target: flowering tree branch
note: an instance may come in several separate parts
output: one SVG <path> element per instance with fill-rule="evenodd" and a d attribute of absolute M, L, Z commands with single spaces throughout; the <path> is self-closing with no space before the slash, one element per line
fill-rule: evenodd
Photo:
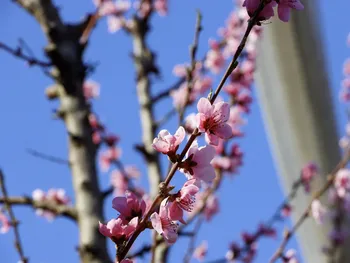
<path fill-rule="evenodd" d="M 311 201 L 301 216 L 290 230 L 286 230 L 284 237 L 280 245 L 274 254 L 271 258 L 269 262 L 272 263 L 276 262 L 278 259 L 283 257 L 285 249 L 289 241 L 303 223 L 309 216 L 312 208 L 312 203 L 313 201 L 318 199 L 332 186 L 336 177 L 337 172 L 341 169 L 345 168 L 348 163 L 350 159 L 350 150 L 347 150 L 344 155 L 342 159 L 328 177 L 326 183 L 320 190 L 315 193 L 314 193 L 313 197 Z"/>
<path fill-rule="evenodd" d="M 4 176 L 2 170 L 0 170 L 0 187 L 3 197 L 6 210 L 7 210 L 11 220 L 10 224 L 13 226 L 15 238 L 15 247 L 18 253 L 22 263 L 27 263 L 29 259 L 25 256 L 18 227 L 19 223 L 16 218 L 14 212 L 13 212 L 11 203 L 8 200 L 8 195 L 7 190 L 5 185 Z"/>
<path fill-rule="evenodd" d="M 152 213 L 157 206 L 163 199 L 167 197 L 169 191 L 168 187 L 170 182 L 178 169 L 182 161 L 190 147 L 197 137 L 201 135 L 198 128 L 195 128 L 187 142 L 184 148 L 178 156 L 176 161 L 171 168 L 167 176 L 163 182 L 159 186 L 159 194 L 157 194 L 152 204 L 144 216 L 133 234 L 126 244 L 122 249 L 118 249 L 117 257 L 117 261 L 122 261 L 139 235 L 145 228 L 149 218 Z M 258 23 L 259 19 L 259 14 L 264 7 L 266 2 L 261 1 L 258 7 L 249 21 L 247 28 L 239 46 L 230 64 L 213 95 L 210 100 L 210 103 L 213 104 L 215 100 L 222 88 L 227 79 L 232 72 L 238 65 L 238 59 L 243 50 L 249 34 L 254 26 Z M 138 41 L 137 44 L 142 47 L 145 44 L 141 41 Z M 153 137 L 152 140 L 153 143 Z"/>
<path fill-rule="evenodd" d="M 9 204 L 18 206 L 23 205 L 27 205 L 32 207 L 33 208 L 38 209 L 42 209 L 54 213 L 52 214 L 63 216 L 67 218 L 71 219 L 75 221 L 77 220 L 77 213 L 76 209 L 67 205 L 59 205 L 49 201 L 37 201 L 27 196 L 22 196 L 14 197 L 16 196 L 12 197 L 1 197 L 0 199 L 0 203 L 9 203 Z"/>

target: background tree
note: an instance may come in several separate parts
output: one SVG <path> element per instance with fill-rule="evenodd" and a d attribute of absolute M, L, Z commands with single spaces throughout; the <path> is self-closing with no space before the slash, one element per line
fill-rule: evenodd
<path fill-rule="evenodd" d="M 5 232 L 10 225 L 14 228 L 17 249 L 23 262 L 28 260 L 19 239 L 17 219 L 12 210 L 12 205 L 31 205 L 41 215 L 48 218 L 62 216 L 76 221 L 79 229 L 79 244 L 77 248 L 82 262 L 108 262 L 115 259 L 108 256 L 104 235 L 109 236 L 118 246 L 117 260 L 122 261 L 127 254 L 133 259 L 132 252 L 140 256 L 150 252 L 152 262 L 162 262 L 175 257 L 168 256 L 169 244 L 176 240 L 174 236 L 163 233 L 168 242 L 164 242 L 153 230 L 152 242 L 129 249 L 139 233 L 145 230 L 142 240 L 147 237 L 148 228 L 155 228 L 159 234 L 165 230 L 174 232 L 174 225 L 169 226 L 162 221 L 159 229 L 159 216 L 182 221 L 179 214 L 182 210 L 192 210 L 186 221 L 194 224 L 182 225 L 176 231 L 180 239 L 189 239 L 189 247 L 184 260 L 189 261 L 195 246 L 197 232 L 203 223 L 218 212 L 218 198 L 214 193 L 227 179 L 225 174 L 237 173 L 242 163 L 242 152 L 239 145 L 244 117 L 250 112 L 251 102 L 250 90 L 255 67 L 256 45 L 261 35 L 262 24 L 270 18 L 273 2 L 247 1 L 248 15 L 241 1 L 215 40 L 210 41 L 208 50 L 198 54 L 199 42 L 203 25 L 201 14 L 198 13 L 191 35 L 185 42 L 190 46 L 190 54 L 185 57 L 186 64 L 175 67 L 174 73 L 178 78 L 170 88 L 161 88 L 156 92 L 153 88 L 161 84 L 163 71 L 150 43 L 149 37 L 153 17 L 158 14 L 165 15 L 167 11 L 167 1 L 143 1 L 133 6 L 126 2 L 120 1 L 116 4 L 106 1 L 96 3 L 96 10 L 86 18 L 73 23 L 59 14 L 60 9 L 50 1 L 15 1 L 37 20 L 46 36 L 45 57 L 35 57 L 27 42 L 20 40 L 17 47 L 1 44 L 2 49 L 42 71 L 51 80 L 45 93 L 49 99 L 59 102 L 55 106 L 54 117 L 63 121 L 68 135 L 68 158 L 57 157 L 35 149 L 28 149 L 29 154 L 69 167 L 71 174 L 74 196 L 67 198 L 63 189 L 37 190 L 26 196 L 9 196 L 4 177 L 1 176 L 4 210 L 1 216 Z M 138 102 L 140 129 L 128 125 L 135 113 L 134 107 L 124 104 L 119 110 L 116 131 L 124 127 L 128 135 L 132 133 L 133 140 L 128 144 L 122 144 L 125 137 L 120 138 L 112 133 L 114 129 L 107 126 L 94 108 L 93 100 L 98 94 L 98 84 L 88 79 L 89 74 L 98 70 L 94 64 L 83 59 L 84 52 L 97 22 L 106 16 L 109 31 L 125 31 L 127 39 L 132 41 L 131 60 L 135 66 L 134 81 L 125 85 L 120 79 L 130 73 L 123 64 L 118 66 L 118 100 L 124 100 L 123 90 L 136 91 Z M 291 208 L 288 199 L 277 211 L 270 221 L 259 226 L 254 234 L 243 233 L 240 245 L 232 244 L 226 254 L 228 259 L 237 258 L 247 261 L 253 259 L 256 252 L 255 243 L 261 236 L 272 236 L 276 233 L 271 224 L 280 219 L 281 210 L 285 216 Z M 98 227 L 98 221 L 104 223 L 103 204 L 108 204 L 106 209 L 111 210 L 110 194 L 123 195 L 128 188 L 133 194 L 126 194 L 133 203 L 137 197 L 143 197 L 147 208 L 141 207 L 130 217 L 129 212 L 122 209 L 121 199 L 114 199 L 114 205 L 123 217 L 122 225 L 129 224 L 122 236 L 108 233 L 111 225 Z M 144 195 L 144 183 L 136 180 L 140 173 L 127 163 L 135 163 L 129 156 L 125 162 L 126 155 L 135 156 L 135 149 L 145 163 L 140 172 L 149 178 L 149 194 Z M 189 155 L 185 155 L 191 144 L 183 140 L 185 131 L 180 128 L 174 138 L 163 131 L 158 134 L 158 141 L 153 141 L 160 130 L 166 127 L 173 135 L 179 125 L 183 125 L 193 141 L 203 133 L 199 140 L 200 150 L 192 147 Z M 289 8 L 302 9 L 302 5 L 295 2 L 279 1 L 279 19 L 286 21 Z M 314 166 L 309 165 L 303 170 L 301 178 L 296 185 L 307 187 L 316 170 Z M 176 172 L 175 181 L 170 181 L 179 167 L 183 172 L 209 184 L 200 185 L 193 181 L 178 192 L 186 179 L 180 172 Z M 286 252 L 284 241 L 274 258 L 291 261 L 291 251 Z M 101 172 L 110 172 L 112 187 L 106 187 L 106 176 L 102 174 L 99 182 L 95 159 L 99 160 Z M 338 170 L 346 165 L 347 155 L 333 173 L 327 189 L 316 193 L 321 194 L 331 186 Z M 216 98 L 220 115 L 210 110 Z M 201 121 L 197 124 L 193 118 L 186 116 L 193 111 Z M 221 261 L 226 261 L 224 253 L 213 253 Z M 167 155 L 174 164 L 171 168 L 166 157 L 159 152 Z M 285 242 L 294 234 L 293 230 L 286 235 Z M 196 251 L 197 258 L 204 253 L 204 249 Z M 342 182 L 334 187 L 345 190 Z M 168 43 L 168 54 L 172 49 L 173 43 Z M 196 192 L 197 200 L 194 204 L 192 197 Z M 225 74 L 223 69 L 232 61 Z M 170 182 L 176 189 L 167 188 Z M 176 214 L 167 214 L 177 208 Z M 223 87 L 227 76 L 234 70 Z M 226 92 L 219 95 L 221 87 Z M 231 129 L 224 128 L 227 122 Z M 179 151 L 176 146 L 182 141 Z M 230 142 L 220 141 L 230 138 Z M 217 175 L 212 174 L 214 167 Z M 219 101 L 228 101 L 231 105 Z M 174 107 L 168 107 L 172 101 Z"/>

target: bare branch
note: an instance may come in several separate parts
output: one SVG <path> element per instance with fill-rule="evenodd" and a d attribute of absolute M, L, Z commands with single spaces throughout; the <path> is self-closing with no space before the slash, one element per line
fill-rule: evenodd
<path fill-rule="evenodd" d="M 191 257 L 192 259 L 193 252 L 195 248 L 195 246 L 196 238 L 199 232 L 203 222 L 203 217 L 200 217 L 197 221 L 193 230 L 193 234 L 190 240 L 188 248 L 184 258 L 184 263 L 190 263 Z"/>
<path fill-rule="evenodd" d="M 193 43 L 190 47 L 190 62 L 191 60 L 190 66 L 187 70 L 187 90 L 186 95 L 185 102 L 184 106 L 180 109 L 179 110 L 179 125 L 181 125 L 184 117 L 184 115 L 186 108 L 190 102 L 191 93 L 194 85 L 194 74 L 197 61 L 196 60 L 196 56 L 198 48 L 199 38 L 200 33 L 202 29 L 202 16 L 199 10 L 197 10 L 197 15 L 195 29 L 194 39 Z"/>
<path fill-rule="evenodd" d="M 44 159 L 44 160 L 52 162 L 57 164 L 66 165 L 70 165 L 69 161 L 62 158 L 47 154 L 37 151 L 33 149 L 29 148 L 28 150 L 27 148 L 27 152 L 31 155 L 38 158 Z"/>
<path fill-rule="evenodd" d="M 42 61 L 37 59 L 33 56 L 29 55 L 26 55 L 23 51 L 23 49 L 19 46 L 15 48 L 11 48 L 11 47 L 1 42 L 0 43 L 0 49 L 1 49 L 9 53 L 14 56 L 27 62 L 29 66 L 37 66 L 45 68 L 50 67 L 53 65 L 49 62 Z"/>
<path fill-rule="evenodd" d="M 171 92 L 172 91 L 177 90 L 186 80 L 186 78 L 182 77 L 184 78 L 180 78 L 177 82 L 167 89 L 154 96 L 152 99 L 152 103 L 158 102 L 160 100 L 164 98 L 169 96 Z"/>
<path fill-rule="evenodd" d="M 15 238 L 15 247 L 19 255 L 21 260 L 23 263 L 27 263 L 28 262 L 28 258 L 24 255 L 21 239 L 18 227 L 18 222 L 12 209 L 11 203 L 7 201 L 8 194 L 7 191 L 4 180 L 4 176 L 2 170 L 0 170 L 0 188 L 2 192 L 3 196 L 6 201 L 4 202 L 6 210 L 7 210 L 11 220 L 11 225 L 13 226 Z"/>

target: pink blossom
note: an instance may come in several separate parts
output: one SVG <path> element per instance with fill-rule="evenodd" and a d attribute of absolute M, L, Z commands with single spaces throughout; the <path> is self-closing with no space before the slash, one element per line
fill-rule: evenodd
<path fill-rule="evenodd" d="M 345 195 L 350 189 L 350 170 L 346 169 L 340 169 L 337 173 L 335 178 L 334 185 L 336 189 L 337 193 L 340 198 L 343 198 Z"/>
<path fill-rule="evenodd" d="M 175 65 L 173 69 L 173 74 L 178 77 L 186 77 L 187 75 L 187 69 L 188 65 L 182 64 L 177 64 L 179 65 Z"/>
<path fill-rule="evenodd" d="M 193 257 L 200 261 L 203 261 L 204 260 L 206 255 L 207 255 L 208 249 L 208 245 L 206 241 L 204 241 L 194 250 Z"/>
<path fill-rule="evenodd" d="M 209 221 L 210 221 L 214 215 L 216 215 L 219 211 L 219 202 L 218 198 L 214 195 L 213 194 L 209 195 L 207 199 L 205 201 L 204 199 L 207 195 L 207 193 L 205 192 L 201 192 L 197 194 L 197 202 L 195 203 L 195 207 L 193 211 L 196 212 L 204 206 L 203 214 L 208 222 Z"/>
<path fill-rule="evenodd" d="M 207 76 L 203 76 L 199 75 L 194 80 L 194 84 L 192 92 L 195 94 L 202 94 L 209 90 L 212 86 L 212 82 L 213 82 L 212 78 Z"/>
<path fill-rule="evenodd" d="M 120 217 L 116 219 L 111 219 L 106 225 L 99 222 L 99 230 L 101 234 L 112 239 L 115 243 L 118 240 L 122 239 L 123 240 L 127 240 L 133 233 L 136 229 L 138 224 L 138 217 L 134 217 L 133 219 L 128 222 L 124 220 L 123 221 Z"/>
<path fill-rule="evenodd" d="M 112 201 L 112 207 L 116 210 L 120 212 L 120 217 L 124 219 L 129 220 L 132 218 L 137 217 L 142 217 L 142 216 L 145 212 L 146 208 L 146 204 L 144 200 L 142 199 L 138 199 L 138 197 L 133 193 L 129 191 L 125 191 L 125 197 L 115 197 Z"/>
<path fill-rule="evenodd" d="M 140 173 L 141 174 L 139 169 L 135 166 L 129 165 L 130 166 L 126 166 L 124 170 L 125 170 L 125 172 L 129 178 L 138 179 L 140 177 Z"/>
<path fill-rule="evenodd" d="M 348 58 L 345 62 L 343 68 L 343 72 L 345 76 L 349 76 L 350 74 L 350 58 Z"/>
<path fill-rule="evenodd" d="M 240 126 L 242 126 L 246 124 L 246 121 L 242 116 L 244 112 L 244 109 L 240 106 L 232 106 L 230 110 L 230 116 L 227 122 L 231 127 L 232 129 L 233 136 L 242 136 L 243 134 L 240 129 Z"/>
<path fill-rule="evenodd" d="M 102 171 L 106 172 L 107 171 L 109 170 L 111 163 L 119 159 L 121 155 L 121 149 L 117 147 L 109 147 L 108 149 L 101 153 L 100 158 L 100 164 Z"/>
<path fill-rule="evenodd" d="M 160 14 L 158 15 L 165 16 L 166 16 L 168 12 L 168 0 L 155 0 L 154 2 L 154 6 L 155 10 Z"/>
<path fill-rule="evenodd" d="M 159 214 L 155 212 L 150 216 L 151 222 L 154 229 L 161 235 L 162 235 L 168 244 L 172 244 L 176 242 L 178 235 L 177 231 L 178 227 L 176 223 L 170 219 L 169 214 L 169 212 L 167 204 L 168 199 L 164 199 L 161 204 L 159 210 Z"/>
<path fill-rule="evenodd" d="M 114 191 L 115 196 L 125 195 L 123 194 L 128 190 L 129 184 L 128 185 L 128 180 L 123 174 L 123 173 L 118 170 L 114 170 L 111 174 L 111 184 L 115 190 Z"/>
<path fill-rule="evenodd" d="M 6 216 L 5 214 L 0 211 L 0 221 L 1 225 L 0 232 L 1 233 L 3 234 L 8 232 L 11 226 L 10 222 Z"/>
<path fill-rule="evenodd" d="M 188 133 L 192 133 L 195 129 L 197 127 L 196 114 L 194 113 L 192 113 L 188 115 L 185 119 L 185 128 Z"/>
<path fill-rule="evenodd" d="M 99 12 L 100 16 L 109 16 L 114 15 L 118 16 L 122 15 L 130 9 L 131 5 L 130 1 L 126 0 L 118 0 L 114 2 L 109 0 L 103 0 L 105 1 L 98 0 L 96 1 L 95 2 L 96 6 L 99 6 Z"/>
<path fill-rule="evenodd" d="M 326 210 L 318 199 L 317 199 L 313 201 L 311 205 L 311 212 L 313 217 L 318 224 L 322 224 L 324 221 L 325 217 L 327 213 L 327 210 Z"/>
<path fill-rule="evenodd" d="M 274 12 L 273 7 L 276 6 L 276 2 L 275 1 L 271 1 L 271 3 L 267 4 L 259 14 L 259 20 L 267 20 L 273 16 L 274 16 Z M 250 17 L 253 16 L 253 15 L 259 6 L 261 1 L 259 0 L 246 0 L 243 2 L 243 6 L 245 6 Z"/>
<path fill-rule="evenodd" d="M 291 9 L 302 10 L 304 9 L 304 7 L 300 0 L 279 0 L 278 5 L 278 16 L 280 20 L 284 22 L 288 22 L 290 18 L 290 13 Z"/>
<path fill-rule="evenodd" d="M 181 84 L 180 88 L 171 91 L 170 94 L 170 95 L 173 99 L 173 105 L 178 109 L 180 109 L 184 107 L 187 101 L 186 102 L 188 92 L 188 88 L 186 83 L 182 85 Z M 196 96 L 197 95 L 193 92 L 192 91 L 189 97 L 189 103 L 191 103 L 195 100 Z"/>
<path fill-rule="evenodd" d="M 108 30 L 110 33 L 114 33 L 118 31 L 123 28 L 124 22 L 125 24 L 125 19 L 123 17 L 119 16 L 108 16 L 107 21 Z"/>
<path fill-rule="evenodd" d="M 174 196 L 175 200 L 169 205 L 169 216 L 171 220 L 179 220 L 181 223 L 186 224 L 186 223 L 183 218 L 183 210 L 190 212 L 192 211 L 194 206 L 195 200 L 195 195 L 199 190 L 198 186 L 195 185 L 195 183 L 196 179 L 191 179 L 185 183 L 179 192 L 175 195 Z"/>
<path fill-rule="evenodd" d="M 198 127 L 200 132 L 205 132 L 211 145 L 218 145 L 219 138 L 224 139 L 229 139 L 232 135 L 232 130 L 230 126 L 226 123 L 229 118 L 230 114 L 230 107 L 228 103 L 222 102 L 218 102 L 211 105 L 210 101 L 206 98 L 201 98 L 197 104 L 197 108 L 199 112 L 197 115 L 197 119 Z"/>
<path fill-rule="evenodd" d="M 134 8 L 137 9 L 140 16 L 140 17 L 144 17 L 148 15 L 152 9 L 151 5 L 149 1 L 135 1 L 134 4 Z"/>
<path fill-rule="evenodd" d="M 231 159 L 229 157 L 225 156 L 215 156 L 212 162 L 213 167 L 216 168 L 224 170 L 228 170 L 230 169 L 232 164 L 231 163 Z"/>
<path fill-rule="evenodd" d="M 66 195 L 66 193 L 64 189 L 60 188 L 58 189 L 49 189 L 46 195 L 46 199 L 54 202 L 57 204 L 67 204 L 71 201 L 70 200 Z"/>
<path fill-rule="evenodd" d="M 225 256 L 226 259 L 231 262 L 239 256 L 241 252 L 241 248 L 240 247 L 237 243 L 233 242 L 232 242 L 229 247 L 229 252 L 228 250 Z"/>
<path fill-rule="evenodd" d="M 281 210 L 281 215 L 284 217 L 289 217 L 291 214 L 292 210 L 292 206 L 289 204 L 285 204 Z"/>
<path fill-rule="evenodd" d="M 55 189 L 51 188 L 46 193 L 42 190 L 41 189 L 37 189 L 33 191 L 32 196 L 33 200 L 37 202 L 41 202 L 46 201 L 51 202 L 57 205 L 64 205 L 70 203 L 70 199 L 67 197 L 64 189 Z M 36 214 L 40 216 L 42 216 L 49 220 L 50 220 L 54 219 L 55 215 L 55 214 L 49 211 L 47 211 L 43 209 L 36 209 Z"/>
<path fill-rule="evenodd" d="M 316 164 L 310 162 L 302 168 L 301 175 L 301 181 L 303 185 L 306 192 L 309 193 L 310 191 L 310 185 L 312 180 L 318 173 L 318 168 L 316 165 Z"/>
<path fill-rule="evenodd" d="M 219 201 L 217 197 L 217 196 L 212 194 L 212 195 L 209 196 L 206 202 L 206 205 L 204 211 L 204 215 L 207 221 L 210 221 L 214 215 L 216 215 L 219 211 Z"/>
<path fill-rule="evenodd" d="M 88 80 L 84 82 L 83 86 L 83 90 L 84 96 L 86 99 L 90 99 L 97 98 L 99 96 L 100 92 L 100 86 L 97 82 L 90 80 Z"/>
<path fill-rule="evenodd" d="M 119 263 L 133 263 L 135 262 L 130 259 L 124 259 Z"/>
<path fill-rule="evenodd" d="M 299 261 L 296 256 L 296 251 L 293 249 L 289 249 L 285 254 L 283 258 L 283 262 L 286 263 L 299 263 Z"/>
<path fill-rule="evenodd" d="M 102 141 L 101 134 L 98 132 L 94 131 L 92 135 L 92 139 L 93 143 L 97 145 L 101 143 Z"/>
<path fill-rule="evenodd" d="M 194 142 L 191 146 L 187 154 L 188 157 L 186 161 L 187 166 L 183 168 L 183 172 L 187 174 L 189 178 L 193 178 L 201 180 L 208 183 L 212 182 L 216 176 L 215 171 L 211 163 L 211 162 L 215 155 L 215 148 L 211 146 L 206 145 L 198 148 L 197 142 Z"/>
<path fill-rule="evenodd" d="M 212 49 L 208 51 L 207 54 L 205 62 L 205 66 L 209 69 L 215 74 L 219 74 L 225 64 L 225 59 L 220 49 Z"/>
<path fill-rule="evenodd" d="M 166 130 L 161 130 L 158 135 L 158 137 L 153 140 L 153 144 L 152 145 L 154 149 L 164 154 L 166 154 L 170 155 L 175 154 L 179 146 L 184 139 L 186 134 L 184 129 L 181 125 L 173 136 Z"/>
<path fill-rule="evenodd" d="M 103 126 L 99 123 L 98 119 L 95 114 L 91 113 L 90 112 L 89 118 L 88 116 L 89 122 L 91 126 L 94 130 L 103 130 Z"/>

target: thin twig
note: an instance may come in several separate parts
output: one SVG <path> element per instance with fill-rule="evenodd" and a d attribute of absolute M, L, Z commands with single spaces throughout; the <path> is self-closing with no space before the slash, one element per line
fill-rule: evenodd
<path fill-rule="evenodd" d="M 64 165 L 70 165 L 70 162 L 68 160 L 58 157 L 52 155 L 46 154 L 30 148 L 28 148 L 27 151 L 29 154 L 35 157 L 43 159 L 47 161 L 49 161 L 57 164 Z"/>
<path fill-rule="evenodd" d="M 350 159 L 350 150 L 347 150 L 342 159 L 328 177 L 327 181 L 323 187 L 313 195 L 313 197 L 311 201 L 301 216 L 296 222 L 292 229 L 286 232 L 282 241 L 280 245 L 272 257 L 269 262 L 273 263 L 283 256 L 284 252 L 285 249 L 289 241 L 303 223 L 309 216 L 310 212 L 311 212 L 312 202 L 317 199 L 321 197 L 333 184 L 335 178 L 338 171 L 346 166 Z"/>
<path fill-rule="evenodd" d="M 280 220 L 281 218 L 281 212 L 283 208 L 290 204 L 290 203 L 294 198 L 295 197 L 298 190 L 302 184 L 302 182 L 300 178 L 294 182 L 291 191 L 281 204 L 280 204 L 272 215 L 266 222 L 268 223 L 264 224 L 264 226 L 268 229 L 272 229 L 274 223 Z M 252 248 L 249 244 L 245 244 L 239 251 L 241 252 L 233 259 L 237 260 L 243 257 L 244 253 L 249 251 Z M 263 235 L 264 237 L 264 233 L 258 230 L 253 234 L 253 235 L 251 239 L 251 244 L 257 242 Z M 208 263 L 214 263 L 227 262 L 227 258 L 221 258 L 207 262 Z"/>
<path fill-rule="evenodd" d="M 176 90 L 187 80 L 185 79 L 187 78 L 183 77 L 179 79 L 178 78 L 177 82 L 167 89 L 154 96 L 152 99 L 152 103 L 155 103 L 164 98 L 168 97 L 172 91 Z"/>
<path fill-rule="evenodd" d="M 176 114 L 177 111 L 176 108 L 173 108 L 163 116 L 162 119 L 161 119 L 155 123 L 156 127 L 157 128 L 162 127 L 172 116 Z"/>
<path fill-rule="evenodd" d="M 151 251 L 152 247 L 152 245 L 150 244 L 144 244 L 140 249 L 133 253 L 126 256 L 126 258 L 130 258 L 130 259 L 139 257 L 143 257 L 146 254 Z M 177 234 L 181 237 L 192 237 L 196 234 L 193 232 L 188 232 L 182 231 Z M 164 242 L 164 240 L 158 239 L 157 238 L 156 244 L 158 245 Z"/>
<path fill-rule="evenodd" d="M 198 48 L 200 32 L 202 31 L 202 16 L 199 10 L 197 10 L 197 15 L 195 29 L 195 33 L 193 43 L 190 47 L 190 59 L 191 63 L 189 68 L 187 68 L 187 87 L 185 101 L 184 106 L 179 109 L 179 125 L 181 125 L 184 117 L 184 115 L 186 108 L 190 102 L 191 93 L 195 82 L 194 77 L 196 66 L 197 61 L 196 60 L 196 56 Z"/>
<path fill-rule="evenodd" d="M 10 202 L 6 201 L 5 200 L 4 204 L 7 211 L 10 217 L 11 221 L 11 226 L 13 227 L 15 238 L 15 247 L 18 253 L 22 263 L 26 263 L 28 262 L 28 258 L 24 255 L 24 252 L 18 227 L 19 222 L 17 220 L 11 206 Z M 4 176 L 2 170 L 0 170 L 0 188 L 2 192 L 4 199 L 7 200 L 8 195 L 4 180 Z"/>
<path fill-rule="evenodd" d="M 189 242 L 189 245 L 183 261 L 185 263 L 190 263 L 191 257 L 192 259 L 193 252 L 195 248 L 195 245 L 196 239 L 202 225 L 204 219 L 202 215 L 197 221 L 193 230 L 193 234 L 194 233 Z"/>
<path fill-rule="evenodd" d="M 43 68 L 47 68 L 52 66 L 53 65 L 49 62 L 42 61 L 37 59 L 33 56 L 28 55 L 24 54 L 24 53 L 21 47 L 13 48 L 1 42 L 0 43 L 0 49 L 1 49 L 7 52 L 16 57 L 26 61 L 30 66 L 38 66 Z"/>

